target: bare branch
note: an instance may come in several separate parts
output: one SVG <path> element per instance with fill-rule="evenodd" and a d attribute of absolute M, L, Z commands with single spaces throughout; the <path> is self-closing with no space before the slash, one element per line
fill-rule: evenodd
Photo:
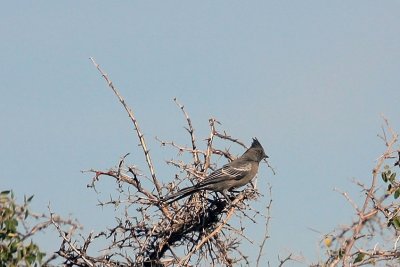
<path fill-rule="evenodd" d="M 216 132 L 215 129 L 215 123 L 219 123 L 218 122 L 216 119 L 212 118 L 209 119 L 210 129 L 211 127 L 209 136 L 207 140 L 207 148 L 205 157 L 204 170 L 205 172 L 210 166 L 210 162 L 213 149 L 212 146 L 213 140 Z"/>
<path fill-rule="evenodd" d="M 195 141 L 194 128 L 193 128 L 191 120 L 183 105 L 182 105 L 178 102 L 177 98 L 174 98 L 174 101 L 176 104 L 182 111 L 186 119 L 188 124 L 188 128 L 185 129 L 190 133 L 191 139 L 194 163 L 195 167 L 197 167 L 200 163 L 199 157 L 198 156 L 197 147 Z"/>
<path fill-rule="evenodd" d="M 278 266 L 280 267 L 282 266 L 287 262 L 291 260 L 292 260 L 292 254 L 289 254 L 288 256 L 283 259 L 280 259 L 279 255 L 278 258 L 280 262 Z"/>
<path fill-rule="evenodd" d="M 272 199 L 272 188 L 270 185 L 269 188 L 270 199 L 266 207 L 266 215 L 265 213 L 266 218 L 265 225 L 265 230 L 264 237 L 259 247 L 259 252 L 257 258 L 256 265 L 257 267 L 260 266 L 260 260 L 262 256 L 264 247 L 268 238 L 269 238 L 269 224 L 271 219 L 271 215 Z"/>
<path fill-rule="evenodd" d="M 108 85 L 113 91 L 127 112 L 130 118 L 134 125 L 135 130 L 140 141 L 141 146 L 145 155 L 146 161 L 148 165 L 150 173 L 159 196 L 161 196 L 161 186 L 157 178 L 155 173 L 153 164 L 150 156 L 150 152 L 147 148 L 147 147 L 144 136 L 140 129 L 137 121 L 132 110 L 129 108 L 125 101 L 120 94 L 109 78 L 107 74 L 103 72 L 103 71 L 91 56 L 91 58 L 90 59 L 106 81 Z"/>

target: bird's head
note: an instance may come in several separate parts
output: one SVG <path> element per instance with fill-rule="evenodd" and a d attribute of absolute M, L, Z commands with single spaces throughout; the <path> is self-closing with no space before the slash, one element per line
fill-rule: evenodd
<path fill-rule="evenodd" d="M 253 154 L 254 152 L 257 161 L 260 161 L 268 157 L 265 152 L 262 146 L 258 140 L 257 138 L 253 138 L 253 141 L 250 148 L 246 151 L 252 151 Z"/>

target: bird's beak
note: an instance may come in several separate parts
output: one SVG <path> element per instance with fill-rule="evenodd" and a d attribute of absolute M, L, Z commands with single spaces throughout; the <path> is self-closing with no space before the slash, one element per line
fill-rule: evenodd
<path fill-rule="evenodd" d="M 264 159 L 269 158 L 268 155 L 264 154 Z"/>

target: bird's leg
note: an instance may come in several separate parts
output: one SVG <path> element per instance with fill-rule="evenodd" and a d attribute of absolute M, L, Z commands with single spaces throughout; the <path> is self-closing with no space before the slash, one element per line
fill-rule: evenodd
<path fill-rule="evenodd" d="M 223 190 L 222 192 L 221 190 L 221 193 L 225 198 L 228 202 L 230 206 L 231 204 L 232 206 L 232 201 L 230 199 L 227 194 L 228 191 L 227 190 Z"/>

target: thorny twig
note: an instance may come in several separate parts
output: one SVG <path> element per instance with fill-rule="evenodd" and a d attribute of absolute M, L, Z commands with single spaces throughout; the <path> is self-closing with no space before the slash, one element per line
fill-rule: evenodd
<path fill-rule="evenodd" d="M 365 197 L 362 206 L 359 208 L 346 192 L 340 192 L 352 206 L 356 212 L 357 218 L 350 226 L 344 227 L 332 236 L 332 241 L 337 243 L 337 248 L 333 251 L 329 251 L 329 258 L 326 263 L 330 266 L 336 266 L 340 263 L 344 266 L 357 266 L 366 265 L 380 261 L 386 261 L 390 266 L 390 260 L 397 258 L 400 254 L 395 250 L 393 251 L 388 248 L 379 248 L 378 243 L 377 234 L 380 233 L 384 241 L 388 242 L 390 238 L 389 229 L 394 230 L 394 235 L 396 240 L 399 230 L 395 224 L 400 220 L 396 212 L 399 208 L 397 203 L 387 201 L 400 187 L 398 182 L 394 178 L 390 181 L 386 181 L 388 188 L 382 196 L 379 196 L 380 188 L 378 185 L 379 177 L 385 173 L 383 166 L 389 160 L 394 159 L 393 154 L 397 152 L 394 148 L 399 136 L 392 129 L 387 119 L 383 117 L 384 123 L 383 134 L 378 136 L 382 139 L 386 147 L 385 151 L 377 160 L 377 162 L 372 172 L 372 179 L 369 187 L 360 182 L 357 183 L 365 193 Z M 373 242 L 375 241 L 373 248 L 369 249 L 365 246 Z M 366 243 L 363 245 L 356 245 L 362 241 Z M 393 225 L 390 229 L 387 227 Z M 394 244 L 397 241 L 393 240 Z M 390 169 L 388 173 L 391 174 Z"/>
<path fill-rule="evenodd" d="M 198 154 L 197 149 L 194 132 L 194 128 L 193 128 L 191 120 L 183 105 L 178 102 L 177 98 L 174 98 L 174 101 L 177 105 L 182 111 L 186 119 L 188 124 L 188 128 L 184 128 L 189 132 L 191 139 L 194 162 L 195 167 L 197 167 L 200 163 L 199 157 Z"/>
<path fill-rule="evenodd" d="M 281 267 L 287 262 L 294 259 L 292 259 L 292 255 L 291 253 L 283 259 L 279 259 L 281 258 L 278 256 L 279 262 L 280 262 L 278 266 Z"/>
<path fill-rule="evenodd" d="M 149 169 L 155 186 L 160 197 L 161 195 L 161 187 L 160 183 L 156 177 L 156 176 L 153 164 L 150 155 L 150 153 L 147 147 L 144 136 L 140 129 L 137 121 L 132 110 L 127 105 L 115 86 L 113 84 L 106 73 L 105 73 L 95 61 L 92 57 L 90 59 L 106 81 L 108 85 L 113 91 L 127 112 L 134 125 L 135 129 L 136 132 L 141 144 Z"/>
<path fill-rule="evenodd" d="M 272 201 L 272 188 L 270 185 L 269 188 L 270 200 L 266 208 L 266 212 L 265 216 L 266 216 L 265 226 L 265 230 L 264 237 L 259 247 L 259 252 L 257 257 L 256 264 L 257 267 L 260 266 L 260 262 L 266 242 L 269 237 L 269 224 L 271 219 L 271 215 Z"/>

